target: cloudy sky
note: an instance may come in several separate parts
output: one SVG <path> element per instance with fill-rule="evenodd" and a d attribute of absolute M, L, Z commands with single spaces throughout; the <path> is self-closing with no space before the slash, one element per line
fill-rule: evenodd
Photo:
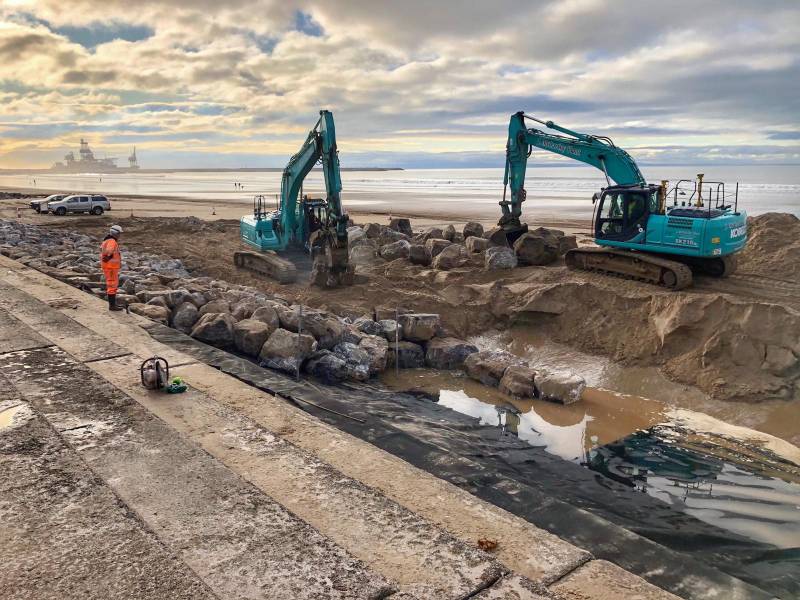
<path fill-rule="evenodd" d="M 579 130 L 611 136 L 643 163 L 800 163 L 800 2 L 773 0 L 477 0 L 471 1 L 387 0 L 0 0 L 0 167 L 48 166 L 86 136 L 99 155 L 125 157 L 135 143 L 144 167 L 281 166 L 298 147 L 322 107 L 334 111 L 344 166 L 502 166 L 508 116 L 519 109 Z"/>

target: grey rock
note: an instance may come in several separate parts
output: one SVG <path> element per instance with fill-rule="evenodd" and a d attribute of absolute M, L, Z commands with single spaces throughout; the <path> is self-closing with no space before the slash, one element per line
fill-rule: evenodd
<path fill-rule="evenodd" d="M 430 264 L 431 260 L 424 245 L 418 244 L 411 244 L 409 251 L 409 261 L 413 264 L 426 266 Z"/>
<path fill-rule="evenodd" d="M 381 225 L 374 223 L 370 223 L 366 225 L 365 224 L 364 229 L 365 233 L 368 238 L 374 239 L 379 237 L 381 233 Z"/>
<path fill-rule="evenodd" d="M 390 342 L 394 342 L 397 338 L 402 339 L 402 332 L 398 331 L 398 322 L 393 319 L 383 319 L 378 322 L 381 327 L 381 335 Z"/>
<path fill-rule="evenodd" d="M 195 305 L 187 301 L 178 306 L 175 310 L 172 319 L 172 324 L 174 328 L 186 334 L 190 334 L 192 329 L 200 317 L 200 313 Z"/>
<path fill-rule="evenodd" d="M 532 232 L 529 232 L 524 234 L 514 242 L 514 250 L 518 258 L 518 263 L 522 265 L 543 265 L 550 264 L 559 258 L 559 244 L 558 239 L 554 236 L 537 234 Z"/>
<path fill-rule="evenodd" d="M 241 300 L 236 304 L 231 306 L 231 314 L 237 321 L 250 318 L 254 312 L 258 309 L 258 305 L 254 299 L 246 298 Z"/>
<path fill-rule="evenodd" d="M 420 241 L 423 243 L 430 239 L 443 239 L 443 229 L 436 227 L 430 227 L 422 233 L 419 237 Z"/>
<path fill-rule="evenodd" d="M 368 335 L 379 336 L 383 336 L 383 326 L 378 322 L 366 317 L 360 317 L 354 321 L 354 325 L 359 331 Z"/>
<path fill-rule="evenodd" d="M 393 368 L 397 359 L 399 362 L 399 368 L 422 368 L 425 364 L 425 353 L 421 345 L 408 341 L 401 341 L 396 343 L 391 341 L 388 345 L 387 367 Z"/>
<path fill-rule="evenodd" d="M 425 362 L 428 367 L 443 370 L 463 369 L 465 359 L 472 354 L 478 352 L 478 348 L 472 344 L 456 338 L 448 337 L 431 339 L 426 345 Z"/>
<path fill-rule="evenodd" d="M 485 253 L 485 270 L 514 269 L 517 265 L 517 257 L 514 251 L 508 247 L 490 246 Z"/>
<path fill-rule="evenodd" d="M 455 236 L 456 232 L 455 228 L 452 224 L 448 224 L 443 231 L 443 239 L 445 239 L 452 242 Z"/>
<path fill-rule="evenodd" d="M 490 247 L 496 246 L 501 247 L 509 247 L 508 239 L 505 230 L 501 227 L 495 227 L 485 232 L 484 235 L 488 242 Z"/>
<path fill-rule="evenodd" d="M 260 321 L 270 326 L 273 331 L 279 327 L 280 327 L 280 320 L 277 312 L 274 306 L 269 305 L 265 305 L 257 308 L 249 318 Z"/>
<path fill-rule="evenodd" d="M 367 266 L 381 263 L 384 260 L 379 256 L 375 245 L 371 243 L 363 243 L 351 247 L 348 254 L 350 263 L 354 265 L 365 265 Z M 372 242 L 372 240 L 367 240 L 368 242 Z"/>
<path fill-rule="evenodd" d="M 497 387 L 506 370 L 510 366 L 525 366 L 525 362 L 518 357 L 508 352 L 501 350 L 485 350 L 469 355 L 464 362 L 464 366 L 467 373 L 470 377 L 479 381 L 486 385 Z"/>
<path fill-rule="evenodd" d="M 499 383 L 499 387 L 500 391 L 512 396 L 522 398 L 532 398 L 536 396 L 535 385 L 535 380 L 536 374 L 535 370 L 527 366 L 517 365 L 511 365 L 505 371 L 502 378 Z"/>
<path fill-rule="evenodd" d="M 333 349 L 333 353 L 345 360 L 347 369 L 347 374 L 348 378 L 358 381 L 366 381 L 370 375 L 370 368 L 371 360 L 370 355 L 366 350 L 358 345 L 347 342 L 343 342 L 336 345 Z"/>
<path fill-rule="evenodd" d="M 321 350 L 313 354 L 306 362 L 304 366 L 304 371 L 327 383 L 335 383 L 340 382 L 348 378 L 348 367 L 346 361 L 341 357 L 328 350 Z"/>
<path fill-rule="evenodd" d="M 560 255 L 564 255 L 569 250 L 577 248 L 577 243 L 576 236 L 572 235 L 566 235 L 558 238 L 558 251 Z"/>
<path fill-rule="evenodd" d="M 146 317 L 154 321 L 167 325 L 169 324 L 170 310 L 162 306 L 152 305 L 141 303 L 133 303 L 128 305 L 128 310 L 133 313 Z"/>
<path fill-rule="evenodd" d="M 581 396 L 586 384 L 584 379 L 578 375 L 574 373 L 553 370 L 543 367 L 538 367 L 535 381 L 536 395 L 541 398 L 565 404 L 571 404 L 580 400 Z"/>
<path fill-rule="evenodd" d="M 451 242 L 447 240 L 439 238 L 431 238 L 425 241 L 425 247 L 428 257 L 432 260 L 441 252 L 447 247 L 451 246 Z"/>
<path fill-rule="evenodd" d="M 317 343 L 311 335 L 294 333 L 284 329 L 279 328 L 272 333 L 263 345 L 259 354 L 260 358 L 264 359 L 273 358 L 291 358 L 304 359 L 311 355 L 317 348 Z"/>
<path fill-rule="evenodd" d="M 464 265 L 467 260 L 467 254 L 464 247 L 458 244 L 452 244 L 444 249 L 433 259 L 432 264 L 433 268 L 437 270 L 450 270 Z"/>
<path fill-rule="evenodd" d="M 258 356 L 264 344 L 275 329 L 268 324 L 259 320 L 251 319 L 243 319 L 235 324 L 233 329 L 234 333 L 234 343 L 237 350 L 249 356 Z"/>
<path fill-rule="evenodd" d="M 200 310 L 201 316 L 212 313 L 215 314 L 226 313 L 230 313 L 230 306 L 228 302 L 224 300 L 220 299 L 221 300 L 213 300 L 204 305 Z"/>
<path fill-rule="evenodd" d="M 384 245 L 380 248 L 380 256 L 386 260 L 395 260 L 401 258 L 406 259 L 409 257 L 411 244 L 406 240 L 400 240 L 395 242 Z"/>
<path fill-rule="evenodd" d="M 478 253 L 483 252 L 487 250 L 489 246 L 489 242 L 485 238 L 472 236 L 466 238 L 465 242 L 465 246 L 468 253 Z"/>
<path fill-rule="evenodd" d="M 475 222 L 469 222 L 464 225 L 463 232 L 463 236 L 465 240 L 471 236 L 480 238 L 484 236 L 484 230 L 483 226 L 479 223 Z"/>
<path fill-rule="evenodd" d="M 228 349 L 234 347 L 234 326 L 236 323 L 235 319 L 228 313 L 208 313 L 201 316 L 191 331 L 191 337 L 220 348 Z"/>
<path fill-rule="evenodd" d="M 374 375 L 384 370 L 387 366 L 388 350 L 388 342 L 384 337 L 372 335 L 367 335 L 359 342 L 359 347 L 367 352 L 369 356 L 369 366 L 370 374 Z"/>
<path fill-rule="evenodd" d="M 410 237 L 413 235 L 412 227 L 408 218 L 392 218 L 389 225 L 390 228 L 403 234 Z"/>
<path fill-rule="evenodd" d="M 399 322 L 401 327 L 402 339 L 415 342 L 424 342 L 430 340 L 438 333 L 441 328 L 440 316 L 437 314 L 413 313 L 408 313 L 399 316 Z M 394 341 L 393 337 L 388 341 Z"/>

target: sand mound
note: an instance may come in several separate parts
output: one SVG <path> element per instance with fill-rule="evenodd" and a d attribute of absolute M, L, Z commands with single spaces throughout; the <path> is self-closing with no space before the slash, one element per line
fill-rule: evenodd
<path fill-rule="evenodd" d="M 748 242 L 746 248 L 739 254 L 739 270 L 753 274 L 800 282 L 800 219 L 789 213 L 768 213 L 748 218 Z"/>
<path fill-rule="evenodd" d="M 527 323 L 548 333 L 553 339 L 588 351 L 600 353 L 627 364 L 660 365 L 674 379 L 698 387 L 716 399 L 754 401 L 772 398 L 790 399 L 800 396 L 800 312 L 776 304 L 742 300 L 726 294 L 678 294 L 666 292 L 646 293 L 623 282 L 614 286 L 577 281 L 560 283 L 530 281 L 510 284 L 495 283 L 467 286 L 469 292 L 458 299 L 462 305 L 482 305 L 499 318 L 523 319 Z"/>

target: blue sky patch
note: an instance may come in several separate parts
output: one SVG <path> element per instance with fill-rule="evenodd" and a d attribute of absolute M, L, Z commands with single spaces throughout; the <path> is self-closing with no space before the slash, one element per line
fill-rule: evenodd
<path fill-rule="evenodd" d="M 295 19 L 294 28 L 298 31 L 314 37 L 319 37 L 323 35 L 324 31 L 319 23 L 316 22 L 311 15 L 298 10 L 295 14 Z"/>

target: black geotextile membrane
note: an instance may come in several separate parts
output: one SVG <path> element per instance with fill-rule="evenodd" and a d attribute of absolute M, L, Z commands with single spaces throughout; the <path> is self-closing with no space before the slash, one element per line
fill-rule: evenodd
<path fill-rule="evenodd" d="M 800 553 L 751 540 L 696 519 L 662 501 L 584 467 L 555 456 L 512 435 L 503 435 L 498 427 L 480 424 L 478 419 L 454 411 L 425 396 L 395 392 L 373 383 L 327 385 L 303 375 L 299 381 L 288 375 L 258 366 L 248 359 L 214 348 L 159 323 L 145 326 L 153 338 L 266 392 L 279 396 L 328 423 L 401 458 L 410 463 L 591 552 L 597 558 L 607 559 L 678 595 L 689 598 L 703 596 L 702 588 L 714 589 L 724 597 L 734 597 L 734 590 L 745 581 L 755 587 L 745 586 L 749 598 L 800 597 Z"/>

